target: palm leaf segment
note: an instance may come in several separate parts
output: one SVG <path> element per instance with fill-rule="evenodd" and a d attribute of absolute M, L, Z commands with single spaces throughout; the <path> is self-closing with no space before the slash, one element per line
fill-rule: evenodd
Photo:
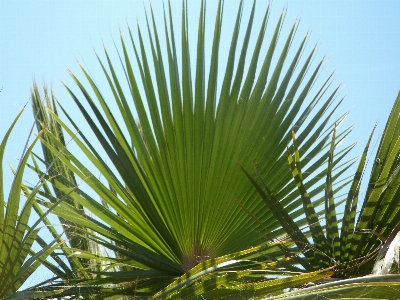
<path fill-rule="evenodd" d="M 302 132 L 297 140 L 298 146 L 307 154 L 307 162 L 315 160 L 329 143 L 329 137 L 335 125 L 328 123 L 338 104 L 333 105 L 337 89 L 327 95 L 330 82 L 330 76 L 317 91 L 311 90 L 319 72 L 322 61 L 310 72 L 314 49 L 301 61 L 307 38 L 303 39 L 290 59 L 289 53 L 298 24 L 293 25 L 280 52 L 276 50 L 284 14 L 278 19 L 270 41 L 264 42 L 270 8 L 266 10 L 253 50 L 249 49 L 253 27 L 255 3 L 252 8 L 242 43 L 239 42 L 243 2 L 239 6 L 228 55 L 228 63 L 223 73 L 219 60 L 223 52 L 220 44 L 224 3 L 219 2 L 215 23 L 211 57 L 205 55 L 205 24 L 206 2 L 202 1 L 199 19 L 195 69 L 192 71 L 188 31 L 187 4 L 185 0 L 182 7 L 181 45 L 177 41 L 170 4 L 164 15 L 163 30 L 167 44 L 161 45 L 160 33 L 152 9 L 146 17 L 146 27 L 149 43 L 146 48 L 142 31 L 138 24 L 136 35 L 129 30 L 130 45 L 121 37 L 122 51 L 119 55 L 125 78 L 117 75 L 116 67 L 105 49 L 105 60 L 98 59 L 113 97 L 113 102 L 108 101 L 85 69 L 81 67 L 89 89 L 75 75 L 71 75 L 83 97 L 66 87 L 100 144 L 91 143 L 73 117 L 63 110 L 71 125 L 67 126 L 55 113 L 50 114 L 74 141 L 87 160 L 81 160 L 65 149 L 65 144 L 49 131 L 42 143 L 69 169 L 86 184 L 102 200 L 102 204 L 71 182 L 56 179 L 52 183 L 60 192 L 68 194 L 73 202 L 86 208 L 94 217 L 88 216 L 76 206 L 63 202 L 55 211 L 59 216 L 89 229 L 98 243 L 124 256 L 127 265 L 148 275 L 148 270 L 155 270 L 166 279 L 153 283 L 155 291 L 204 261 L 260 245 L 284 234 L 280 225 L 238 166 L 238 162 L 246 168 L 255 164 L 271 190 L 283 206 L 290 206 L 293 199 L 292 192 L 296 188 L 286 163 L 286 148 L 292 129 Z M 307 174 L 318 168 L 325 155 L 307 169 Z M 289 210 L 288 214 L 294 219 L 299 215 L 297 211 Z M 87 159 L 96 168 L 95 172 L 89 170 Z M 109 106 L 117 104 L 119 115 Z M 297 225 L 306 224 L 306 219 L 300 219 Z M 126 79 L 128 87 L 125 91 L 122 79 Z M 262 52 L 265 42 L 267 46 L 266 54 Z M 281 251 L 281 258 L 289 255 Z M 219 90 L 219 78 L 223 84 Z M 42 205 L 51 205 L 43 200 Z"/>

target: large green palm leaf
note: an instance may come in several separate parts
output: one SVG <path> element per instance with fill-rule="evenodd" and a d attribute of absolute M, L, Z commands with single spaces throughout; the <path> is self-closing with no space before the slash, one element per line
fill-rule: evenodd
<path fill-rule="evenodd" d="M 241 170 L 238 163 L 246 168 L 255 165 L 281 205 L 289 208 L 288 215 L 294 219 L 300 216 L 293 192 L 296 188 L 286 161 L 286 149 L 293 128 L 302 132 L 298 139 L 298 148 L 307 155 L 305 174 L 315 174 L 330 154 L 322 150 L 330 146 L 330 135 L 336 124 L 328 124 L 338 105 L 334 103 L 337 90 L 329 91 L 330 76 L 318 90 L 311 89 L 319 73 L 322 61 L 316 67 L 311 66 L 315 48 L 302 60 L 307 37 L 301 41 L 299 47 L 289 56 L 297 26 L 296 22 L 286 37 L 281 52 L 276 49 L 283 21 L 283 13 L 274 28 L 271 40 L 265 41 L 269 6 L 258 32 L 255 46 L 252 50 L 249 41 L 253 31 L 255 2 L 245 31 L 243 43 L 239 42 L 243 3 L 240 3 L 231 42 L 226 70 L 220 64 L 220 43 L 224 3 L 220 0 L 216 17 L 211 57 L 206 57 L 204 47 L 206 2 L 202 2 L 199 18 L 195 67 L 192 71 L 189 47 L 187 4 L 184 0 L 182 10 L 181 45 L 177 43 L 170 3 L 165 14 L 163 29 L 167 43 L 162 45 L 156 19 L 152 11 L 146 16 L 147 46 L 139 24 L 136 34 L 129 30 L 129 44 L 121 37 L 120 61 L 124 74 L 117 74 L 117 67 L 105 49 L 105 60 L 98 58 L 112 97 L 108 98 L 82 66 L 85 81 L 71 74 L 80 94 L 71 87 L 66 88 L 95 136 L 96 142 L 91 141 L 79 123 L 61 107 L 69 123 L 62 121 L 56 111 L 50 112 L 52 117 L 75 143 L 85 158 L 70 152 L 57 135 L 48 130 L 42 143 L 60 164 L 85 182 L 91 192 L 85 192 L 72 181 L 49 177 L 56 190 L 63 194 L 68 194 L 72 202 L 63 202 L 54 210 L 57 215 L 90 230 L 86 233 L 97 243 L 126 257 L 116 265 L 129 265 L 141 281 L 136 291 L 150 294 L 190 270 L 188 277 L 192 278 L 194 267 L 203 262 L 264 244 L 281 236 L 284 232 L 271 210 L 265 208 L 263 201 Z M 158 286 L 148 276 L 150 269 L 169 274 Z M 292 254 L 288 249 L 295 246 L 290 242 L 271 257 L 281 260 Z M 304 175 L 315 185 L 319 187 L 324 184 L 316 177 Z M 77 256 L 86 258 L 91 255 L 75 248 Z M 296 220 L 297 227 L 307 224 L 305 217 Z M 303 267 L 312 270 L 311 258 Z M 261 51 L 263 43 L 268 43 L 266 54 Z M 51 206 L 51 201 L 39 201 L 43 206 Z M 256 260 L 270 260 L 261 253 Z M 80 210 L 76 205 L 82 205 L 91 215 Z M 103 261 L 113 264 L 114 259 L 104 257 Z M 218 78 L 222 78 L 222 87 L 218 90 Z M 261 275 L 255 281 L 266 280 Z M 204 68 L 208 60 L 211 68 Z M 96 171 L 87 166 L 89 161 Z M 345 114 L 337 122 L 343 121 Z M 114 105 L 118 107 L 116 115 Z"/>

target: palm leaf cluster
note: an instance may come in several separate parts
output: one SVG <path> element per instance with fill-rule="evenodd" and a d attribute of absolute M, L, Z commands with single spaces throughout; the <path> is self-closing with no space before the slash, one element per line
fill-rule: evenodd
<path fill-rule="evenodd" d="M 312 67 L 315 48 L 302 60 L 307 37 L 302 40 L 299 47 L 289 54 L 297 27 L 296 22 L 286 37 L 281 52 L 276 49 L 284 15 L 279 18 L 269 41 L 264 41 L 270 9 L 267 8 L 261 27 L 257 30 L 255 47 L 250 53 L 249 40 L 252 35 L 255 7 L 254 3 L 245 30 L 243 43 L 239 41 L 243 4 L 239 5 L 226 68 L 220 66 L 220 44 L 224 3 L 219 2 L 215 23 L 211 57 L 205 57 L 205 4 L 203 0 L 199 17 L 195 67 L 192 71 L 189 49 L 187 3 L 183 2 L 180 47 L 183 51 L 179 56 L 170 3 L 166 11 L 162 29 L 168 39 L 162 46 L 153 10 L 145 17 L 150 53 L 145 46 L 142 31 L 138 24 L 136 35 L 129 29 L 129 43 L 121 36 L 120 59 L 126 82 L 122 82 L 108 53 L 104 50 L 105 60 L 98 59 L 113 98 L 106 100 L 99 87 L 85 69 L 81 67 L 86 84 L 71 73 L 80 93 L 66 87 L 100 145 L 93 144 L 67 111 L 63 110 L 70 126 L 60 119 L 55 109 L 46 118 L 52 119 L 69 135 L 95 168 L 95 172 L 89 169 L 86 162 L 70 152 L 55 131 L 47 129 L 41 141 L 46 148 L 48 166 L 56 156 L 61 166 L 81 179 L 100 199 L 94 199 L 63 172 L 49 178 L 57 193 L 66 194 L 72 202 L 65 201 L 53 210 L 60 217 L 86 228 L 91 239 L 115 253 L 115 257 L 101 257 L 81 248 L 75 252 L 82 258 L 98 259 L 108 264 L 91 283 L 129 283 L 126 292 L 145 297 L 157 290 L 168 291 L 168 286 L 183 275 L 188 278 L 179 290 L 191 287 L 193 295 L 205 288 L 192 288 L 196 282 L 210 280 L 210 274 L 199 276 L 203 270 L 196 265 L 273 241 L 284 233 L 279 222 L 265 205 L 238 165 L 249 167 L 255 164 L 283 206 L 288 207 L 288 214 L 299 227 L 308 223 L 297 208 L 299 202 L 286 160 L 286 149 L 293 128 L 302 132 L 297 139 L 299 146 L 307 155 L 307 174 L 323 172 L 323 163 L 329 156 L 330 134 L 336 125 L 328 122 L 340 102 L 335 104 L 337 89 L 329 92 L 330 76 L 317 90 L 311 89 L 318 75 L 323 61 Z M 274 264 L 282 259 L 283 269 L 297 270 L 295 257 L 301 250 L 290 241 L 287 246 L 274 247 Z M 266 253 L 250 251 L 252 258 L 238 260 L 244 269 L 261 268 L 258 263 L 271 261 Z M 256 284 L 266 281 L 262 272 L 246 286 L 253 294 Z M 323 184 L 317 174 L 311 183 L 317 194 Z M 226 289 L 231 280 L 243 282 L 243 276 L 233 279 L 228 276 L 219 286 Z M 33 96 L 36 111 L 42 103 L 36 87 Z M 119 116 L 115 115 L 110 105 L 117 105 Z M 44 206 L 51 206 L 53 201 L 39 201 Z M 107 157 L 107 162 L 98 150 L 99 145 Z M 122 273 L 105 273 L 113 270 L 127 270 Z M 220 76 L 223 81 L 219 91 L 217 82 Z M 268 43 L 266 51 L 262 53 L 263 43 Z M 83 206 L 90 214 L 85 213 L 77 206 Z M 313 270 L 311 262 L 303 267 Z M 346 148 L 337 163 L 350 148 Z M 204 68 L 209 61 L 210 69 Z M 344 120 L 344 114 L 337 122 Z"/>
<path fill-rule="evenodd" d="M 302 200 L 304 213 L 307 218 L 309 231 L 300 231 L 287 215 L 284 208 L 274 203 L 274 196 L 268 189 L 261 177 L 253 178 L 245 171 L 247 175 L 267 205 L 281 223 L 286 232 L 296 238 L 298 244 L 307 237 L 312 239 L 312 249 L 320 255 L 314 255 L 319 261 L 313 261 L 313 267 L 321 271 L 327 265 L 331 266 L 333 281 L 297 290 L 275 297 L 275 299 L 344 299 L 342 297 L 358 299 L 396 299 L 400 292 L 400 283 L 398 275 L 399 265 L 400 232 L 398 195 L 398 155 L 400 150 L 398 140 L 400 92 L 394 104 L 383 133 L 373 164 L 366 192 L 363 201 L 359 203 L 361 184 L 367 162 L 368 153 L 375 128 L 366 145 L 350 187 L 345 203 L 345 209 L 342 215 L 337 212 L 332 185 L 332 167 L 334 147 L 336 136 L 334 130 L 329 155 L 324 197 L 325 207 L 325 223 L 322 218 L 316 218 L 314 206 L 317 201 L 312 201 L 305 186 L 301 170 L 301 159 L 296 143 L 296 138 L 293 132 L 293 153 L 288 151 L 288 163 L 291 167 L 293 178 L 298 187 L 299 196 Z M 304 252 L 303 260 L 310 260 Z"/>
<path fill-rule="evenodd" d="M 288 153 L 288 163 L 291 167 L 293 176 L 303 203 L 303 210 L 309 224 L 309 234 L 312 238 L 314 250 L 320 253 L 319 257 L 320 261 L 313 261 L 313 266 L 318 269 L 331 265 L 335 266 L 335 277 L 349 278 L 371 273 L 375 264 L 375 272 L 380 275 L 390 273 L 391 264 L 386 264 L 386 270 L 382 270 L 385 254 L 399 232 L 400 209 L 397 199 L 398 195 L 399 143 L 399 116 L 400 95 L 398 95 L 386 125 L 372 168 L 368 186 L 362 205 L 358 204 L 362 177 L 367 160 L 368 151 L 373 134 L 369 138 L 362 155 L 345 202 L 344 212 L 341 219 L 336 209 L 332 184 L 332 167 L 335 137 L 335 131 L 333 135 L 326 175 L 325 193 L 323 198 L 325 203 L 325 223 L 317 217 L 314 208 L 316 201 L 312 201 L 302 178 L 300 155 L 296 145 L 296 138 L 293 134 L 294 153 Z M 289 235 L 295 232 L 298 243 L 305 240 L 307 236 L 305 232 L 298 233 L 298 228 L 288 217 L 284 208 L 280 206 L 274 212 L 277 219 L 281 221 L 282 226 Z M 248 175 L 269 208 L 273 206 L 273 197 L 261 177 L 260 179 L 261 185 Z M 357 209 L 361 209 L 358 216 Z"/>
<path fill-rule="evenodd" d="M 348 113 L 338 116 L 338 88 L 331 88 L 332 75 L 325 80 L 318 79 L 324 59 L 314 65 L 315 49 L 307 50 L 307 35 L 294 47 L 297 21 L 283 37 L 284 11 L 275 25 L 269 26 L 270 5 L 266 9 L 260 28 L 255 28 L 255 1 L 246 21 L 243 15 L 243 0 L 239 5 L 227 54 L 221 41 L 224 34 L 224 0 L 219 0 L 214 23 L 210 56 L 207 51 L 206 1 L 201 1 L 196 38 L 191 35 L 187 1 L 183 1 L 180 24 L 174 19 L 170 1 L 163 11 L 163 18 L 158 21 L 152 8 L 145 13 L 144 28 L 128 29 L 127 38 L 120 35 L 117 63 L 105 48 L 102 55 L 96 54 L 103 77 L 101 82 L 80 65 L 81 77 L 70 72 L 73 84 L 64 87 L 82 115 L 72 115 L 45 86 L 43 96 L 35 83 L 32 90 L 33 108 L 43 154 L 31 154 L 33 144 L 25 153 L 17 170 L 9 198 L 2 210 L 2 232 L 0 248 L 3 284 L 0 298 L 15 299 L 55 298 L 66 299 L 263 299 L 266 295 L 277 299 L 376 298 L 398 294 L 398 275 L 381 275 L 398 271 L 395 249 L 399 245 L 398 173 L 400 95 L 396 101 L 380 143 L 364 200 L 359 204 L 360 187 L 372 134 L 362 155 L 354 178 L 343 178 L 353 161 L 346 158 L 353 145 L 337 148 L 352 129 L 338 130 Z M 27 290 L 14 293 L 41 263 L 55 274 L 53 278 Z M 39 184 L 33 187 L 21 184 L 25 164 L 38 174 Z M 50 232 L 51 242 L 38 237 L 38 224 L 44 224 Z M 33 207 L 39 218 L 31 228 L 27 223 Z M 3 156 L 5 145 L 14 122 L 0 146 L 0 161 Z M 55 227 L 49 213 L 57 215 L 62 226 Z M 27 198 L 25 206 L 19 209 L 21 189 Z M 44 249 L 36 253 L 31 250 L 34 241 Z M 221 56 L 227 56 L 227 65 L 221 63 Z M 59 239 L 62 234 L 68 240 L 64 243 Z M 374 276 L 358 277 L 372 272 Z"/>

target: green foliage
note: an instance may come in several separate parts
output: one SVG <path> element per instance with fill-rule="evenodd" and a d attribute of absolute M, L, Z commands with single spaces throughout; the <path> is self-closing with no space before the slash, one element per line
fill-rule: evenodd
<path fill-rule="evenodd" d="M 38 234 L 40 230 L 41 218 L 33 226 L 29 226 L 28 223 L 34 203 L 36 194 L 41 187 L 40 185 L 36 186 L 29 194 L 25 202 L 21 203 L 21 190 L 23 186 L 22 180 L 26 164 L 33 147 L 37 139 L 27 148 L 20 161 L 18 167 L 15 171 L 15 176 L 12 182 L 11 189 L 7 198 L 4 192 L 3 161 L 6 145 L 11 132 L 22 112 L 21 111 L 8 130 L 0 144 L 0 207 L 0 299 L 15 299 L 13 295 L 22 285 L 31 274 L 43 263 L 47 256 L 53 252 L 62 243 L 59 236 L 50 243 L 43 246 L 41 250 L 36 252 L 32 249 L 33 243 L 39 239 Z M 21 292 L 21 296 L 25 299 L 31 299 L 30 296 Z"/>
<path fill-rule="evenodd" d="M 224 1 L 220 0 L 215 20 L 211 56 L 206 56 L 206 2 L 202 0 L 198 23 L 196 47 L 189 43 L 188 2 L 183 0 L 180 32 L 176 31 L 170 2 L 164 11 L 164 19 L 158 24 L 152 9 L 146 13 L 145 34 L 138 24 L 135 32 L 129 29 L 128 39 L 120 38 L 119 62 L 115 62 L 104 48 L 104 59 L 96 54 L 106 84 L 100 87 L 82 66 L 83 80 L 70 73 L 75 86 L 64 86 L 81 113 L 78 118 L 58 103 L 54 95 L 45 88 L 43 97 L 35 83 L 32 90 L 33 108 L 39 135 L 24 154 L 16 171 L 9 197 L 5 199 L 2 167 L 0 174 L 0 242 L 0 299 L 78 298 L 93 299 L 262 299 L 267 296 L 277 299 L 323 299 L 396 297 L 399 275 L 364 276 L 384 266 L 386 274 L 398 270 L 396 266 L 388 270 L 383 258 L 398 244 L 399 212 L 398 206 L 400 131 L 400 94 L 397 98 L 380 143 L 361 210 L 357 213 L 361 182 L 372 134 L 365 148 L 353 179 L 341 179 L 354 160 L 346 160 L 352 144 L 338 152 L 337 147 L 352 129 L 338 130 L 347 113 L 331 121 L 341 100 L 336 101 L 338 89 L 330 90 L 331 76 L 318 89 L 314 88 L 323 60 L 312 66 L 315 49 L 306 54 L 307 35 L 292 52 L 297 24 L 282 38 L 284 11 L 273 28 L 270 40 L 265 40 L 270 7 L 266 9 L 260 28 L 253 29 L 255 1 L 246 24 L 242 20 L 243 0 L 239 5 L 225 66 L 221 64 Z M 41 263 L 56 276 L 37 287 L 15 292 Z M 27 187 L 21 182 L 26 164 L 39 175 L 39 186 Z M 53 240 L 49 243 L 38 236 L 39 224 L 47 226 Z M 0 161 L 4 160 L 4 149 L 16 119 L 0 144 Z M 47 216 L 54 212 L 62 225 L 62 232 L 58 231 Z M 30 154 L 38 138 L 44 155 Z M 32 209 L 40 216 L 33 226 L 27 226 Z M 31 249 L 35 240 L 43 249 L 36 253 Z M 338 196 L 350 182 L 347 198 Z M 27 199 L 21 208 L 21 189 Z M 59 239 L 62 233 L 67 237 L 66 244 Z M 336 213 L 343 203 L 344 215 Z M 194 48 L 195 66 L 191 59 Z"/>
<path fill-rule="evenodd" d="M 366 194 L 356 221 L 358 200 L 363 172 L 366 164 L 368 150 L 372 138 L 371 134 L 361 158 L 346 199 L 343 217 L 339 221 L 332 190 L 332 174 L 333 154 L 335 139 L 335 131 L 333 131 L 331 147 L 329 151 L 329 155 L 324 198 L 325 206 L 325 220 L 319 219 L 314 209 L 315 201 L 311 201 L 303 180 L 300 166 L 300 157 L 296 144 L 296 139 L 293 134 L 293 154 L 288 152 L 288 161 L 291 166 L 293 177 L 297 184 L 303 204 L 303 211 L 307 218 L 310 232 L 300 232 L 286 212 L 285 208 L 280 206 L 273 213 L 296 244 L 307 243 L 306 239 L 311 237 L 314 256 L 312 262 L 313 267 L 318 270 L 330 265 L 333 269 L 334 277 L 343 278 L 355 278 L 348 280 L 339 280 L 335 282 L 289 293 L 277 298 L 292 299 L 341 299 L 345 296 L 348 298 L 389 299 L 395 298 L 399 292 L 399 276 L 366 276 L 386 274 L 393 272 L 398 272 L 398 265 L 392 264 L 399 261 L 398 249 L 400 245 L 398 241 L 400 212 L 398 205 L 399 173 L 398 175 L 400 146 L 399 139 L 399 125 L 400 93 L 399 93 L 387 122 L 372 169 Z M 269 207 L 276 206 L 274 196 L 268 189 L 259 175 L 260 185 L 245 171 L 249 178 Z M 305 251 L 303 260 L 311 260 Z M 388 258 L 385 262 L 384 256 L 389 250 L 394 252 L 387 254 Z M 339 234 L 338 222 L 343 223 Z"/>
<path fill-rule="evenodd" d="M 297 290 L 274 298 L 273 299 L 299 300 L 318 299 L 316 300 L 329 299 L 377 299 L 397 299 L 400 289 L 400 276 L 392 274 L 391 275 L 377 276 L 365 276 L 349 279 L 336 281 L 319 285 L 315 285 L 311 287 Z"/>
<path fill-rule="evenodd" d="M 29 165 L 39 176 L 42 187 L 37 193 L 50 200 L 55 206 L 60 202 L 64 202 L 75 207 L 84 214 L 83 207 L 73 201 L 68 193 L 63 193 L 54 182 L 59 181 L 65 184 L 69 183 L 73 185 L 77 185 L 75 176 L 58 158 L 58 154 L 54 154 L 41 144 L 43 153 L 43 158 L 36 156 L 32 156 L 33 165 Z M 84 251 L 94 251 L 97 249 L 91 249 L 85 231 L 79 225 L 72 222 L 67 218 L 66 219 L 60 218 L 59 220 L 70 246 L 63 244 L 60 249 L 62 254 L 51 255 L 52 259 L 58 264 L 56 266 L 47 261 L 45 265 L 59 278 L 66 280 L 70 280 L 83 277 L 89 278 L 88 274 L 85 270 L 91 262 L 85 259 L 80 259 L 70 255 L 71 251 L 69 247 L 81 249 Z M 56 113 L 56 100 L 53 94 L 49 95 L 46 86 L 44 88 L 44 99 L 41 98 L 37 85 L 35 83 L 31 95 L 34 115 L 38 130 L 45 128 L 61 143 L 65 146 L 65 142 L 62 130 L 60 126 L 47 112 L 44 103 L 49 107 L 53 106 Z M 45 216 L 43 211 L 39 205 L 35 202 L 33 207 L 38 215 L 43 217 L 43 222 L 47 227 L 54 239 L 59 234 L 55 228 L 51 225 L 52 222 Z M 41 139 L 51 144 L 52 142 L 46 131 L 42 131 Z M 39 164 L 44 163 L 46 172 L 41 172 Z M 67 258 L 67 263 L 63 260 Z M 92 263 L 91 267 L 95 267 Z M 44 241 L 39 242 L 44 243 Z"/>
<path fill-rule="evenodd" d="M 355 228 L 355 233 L 364 232 L 366 234 L 353 234 L 348 241 L 350 245 L 350 249 L 348 249 L 348 259 L 352 260 L 375 252 L 397 226 L 400 219 L 400 208 L 398 204 L 400 180 L 399 168 L 400 166 L 399 154 L 400 150 L 400 122 L 399 118 L 400 106 L 400 93 L 399 93 L 394 104 L 381 138 L 379 147 L 375 158 L 370 177 L 368 181 L 368 186 L 359 216 Z M 360 273 L 364 274 L 370 270 L 373 263 L 372 260 L 360 267 Z M 353 274 L 358 274 L 354 271 Z"/>
<path fill-rule="evenodd" d="M 163 29 L 167 41 L 162 45 L 153 10 L 146 17 L 146 40 L 138 24 L 136 35 L 129 29 L 129 44 L 121 37 L 120 61 L 124 76 L 117 75 L 117 67 L 104 48 L 105 60 L 97 56 L 112 98 L 108 98 L 82 66 L 84 81 L 70 73 L 81 95 L 70 87 L 66 88 L 95 137 L 92 141 L 81 127 L 81 121 L 60 106 L 69 124 L 60 119 L 54 100 L 44 114 L 44 105 L 36 86 L 32 95 L 36 111 L 43 112 L 38 120 L 44 131 L 42 139 L 46 166 L 54 164 L 53 171 L 43 177 L 54 189 L 54 195 L 45 183 L 38 202 L 43 207 L 51 208 L 58 197 L 68 195 L 53 211 L 62 220 L 67 220 L 73 234 L 79 235 L 108 250 L 98 253 L 70 244 L 68 257 L 97 262 L 95 268 L 87 267 L 79 271 L 93 276 L 67 280 L 70 288 L 61 295 L 84 295 L 100 298 L 129 295 L 139 298 L 189 298 L 201 295 L 207 298 L 261 297 L 267 294 L 282 293 L 283 289 L 333 275 L 328 263 L 318 270 L 313 263 L 322 260 L 318 252 L 303 250 L 309 244 L 307 234 L 299 242 L 292 237 L 282 240 L 285 230 L 271 208 L 266 209 L 256 190 L 240 169 L 256 164 L 260 177 L 264 178 L 279 212 L 285 207 L 285 218 L 295 230 L 289 234 L 303 235 L 299 229 L 309 220 L 297 209 L 302 200 L 295 195 L 296 186 L 286 162 L 286 147 L 294 129 L 303 132 L 297 139 L 297 147 L 307 154 L 303 174 L 320 191 L 325 184 L 319 179 L 326 171 L 323 162 L 330 159 L 329 170 L 335 165 L 340 174 L 349 166 L 348 161 L 336 166 L 351 148 L 346 148 L 333 163 L 332 153 L 323 149 L 335 147 L 335 142 L 330 143 L 330 135 L 336 124 L 328 122 L 340 103 L 335 103 L 337 89 L 330 92 L 330 76 L 316 92 L 312 87 L 319 73 L 322 60 L 313 68 L 314 49 L 302 60 L 307 37 L 302 40 L 291 56 L 290 53 L 298 23 L 293 25 L 280 52 L 276 47 L 281 31 L 284 13 L 279 19 L 264 54 L 262 50 L 270 11 L 268 6 L 252 50 L 249 43 L 253 28 L 255 2 L 245 29 L 243 43 L 239 42 L 243 2 L 239 5 L 226 68 L 220 65 L 221 37 L 224 2 L 219 2 L 210 58 L 205 56 L 205 0 L 202 4 L 199 18 L 195 68 L 192 72 L 189 48 L 187 2 L 183 1 L 181 43 L 176 42 L 170 3 L 165 14 Z M 65 146 L 67 135 L 80 151 L 74 154 Z M 84 181 L 88 190 L 80 189 L 75 178 Z M 63 281 L 46 287 L 56 289 L 67 284 Z M 348 128 L 338 136 L 342 139 L 349 133 Z M 298 258 L 304 252 L 308 260 Z M 219 92 L 218 79 L 223 81 Z M 300 275 L 304 269 L 312 272 Z M 41 176 L 45 173 L 34 167 Z M 319 217 L 317 211 L 311 220 Z M 343 121 L 345 114 L 336 123 Z M 45 99 L 49 98 L 45 89 Z"/>

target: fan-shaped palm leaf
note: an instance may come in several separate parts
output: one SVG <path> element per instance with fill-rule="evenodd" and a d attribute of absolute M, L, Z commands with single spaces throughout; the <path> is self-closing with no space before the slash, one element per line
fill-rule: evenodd
<path fill-rule="evenodd" d="M 297 21 L 285 39 L 281 52 L 276 49 L 284 15 L 279 18 L 266 51 L 262 52 L 269 13 L 267 8 L 253 51 L 249 42 L 253 29 L 255 2 L 252 8 L 242 44 L 239 40 L 243 3 L 239 5 L 225 71 L 219 62 L 224 2 L 219 1 L 215 24 L 211 57 L 205 57 L 205 24 L 206 2 L 202 1 L 198 26 L 195 70 L 192 70 L 189 47 L 187 3 L 183 1 L 180 54 L 170 4 L 165 15 L 163 29 L 167 42 L 161 46 L 160 32 L 152 9 L 146 17 L 147 47 L 139 24 L 136 35 L 129 30 L 130 45 L 122 36 L 120 58 L 123 74 L 117 76 L 116 65 L 104 49 L 105 60 L 98 58 L 112 96 L 108 99 L 85 69 L 81 67 L 86 83 L 71 74 L 82 97 L 70 87 L 66 88 L 98 141 L 91 141 L 75 118 L 61 107 L 70 125 L 60 119 L 56 111 L 50 112 L 52 117 L 74 141 L 82 154 L 73 154 L 53 131 L 47 130 L 42 143 L 64 168 L 83 180 L 91 192 L 86 192 L 71 181 L 52 178 L 51 183 L 60 193 L 69 195 L 71 203 L 63 202 L 54 211 L 58 216 L 87 229 L 87 235 L 101 245 L 117 253 L 115 257 L 95 257 L 109 264 L 100 274 L 102 280 L 86 282 L 90 285 L 127 282 L 132 285 L 123 291 L 110 288 L 110 293 L 172 296 L 176 289 L 187 296 L 208 291 L 196 284 L 214 280 L 218 267 L 207 273 L 209 263 L 218 265 L 219 259 L 231 253 L 237 253 L 230 259 L 239 261 L 238 270 L 252 270 L 245 262 L 281 263 L 284 269 L 293 270 L 298 260 L 291 257 L 291 263 L 285 263 L 286 258 L 300 252 L 291 241 L 274 247 L 274 253 L 252 252 L 251 247 L 260 247 L 285 233 L 271 210 L 265 208 L 263 201 L 238 166 L 238 162 L 246 168 L 255 164 L 280 205 L 288 208 L 287 215 L 294 220 L 302 214 L 292 204 L 296 187 L 286 162 L 286 148 L 293 128 L 302 132 L 297 139 L 298 147 L 306 155 L 304 176 L 314 185 L 323 186 L 318 177 L 322 162 L 328 159 L 330 153 L 322 150 L 330 145 L 330 135 L 335 125 L 327 123 L 340 102 L 334 105 L 337 89 L 329 93 L 330 76 L 317 91 L 312 90 L 322 63 L 311 66 L 315 48 L 302 60 L 307 36 L 290 57 L 289 53 L 297 27 Z M 129 266 L 132 276 L 121 277 L 114 273 L 106 274 L 107 268 L 117 268 Z M 213 293 L 217 293 L 238 281 L 226 277 Z M 93 258 L 93 254 L 75 248 L 77 257 Z M 265 281 L 264 274 L 252 275 L 254 285 Z M 251 258 L 240 259 L 240 251 L 251 251 Z M 301 217 L 295 222 L 297 227 L 307 224 L 307 219 Z M 303 266 L 312 271 L 311 258 Z M 42 200 L 40 204 L 50 207 L 51 201 Z M 187 280 L 184 286 L 179 286 L 181 276 Z M 91 215 L 85 214 L 77 205 L 83 206 Z M 220 77 L 223 82 L 219 93 L 218 82 Z M 114 105 L 118 106 L 118 115 L 114 111 Z M 204 68 L 208 60 L 211 68 Z M 88 166 L 90 161 L 95 171 Z"/>

